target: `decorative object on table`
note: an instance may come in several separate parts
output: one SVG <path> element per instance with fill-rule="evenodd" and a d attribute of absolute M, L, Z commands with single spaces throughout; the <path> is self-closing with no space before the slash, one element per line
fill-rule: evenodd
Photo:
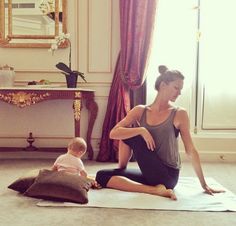
<path fill-rule="evenodd" d="M 84 73 L 74 70 L 71 69 L 71 42 L 69 38 L 70 36 L 71 35 L 67 34 L 62 33 L 62 34 L 56 37 L 55 40 L 51 46 L 50 50 L 53 54 L 55 50 L 56 50 L 62 45 L 67 42 L 69 45 L 69 66 L 62 62 L 59 62 L 56 66 L 60 71 L 61 69 L 61 73 L 65 75 L 68 89 L 69 88 L 76 88 L 77 86 L 77 82 L 78 76 L 82 78 L 85 82 L 87 82 L 85 78 Z"/>
<path fill-rule="evenodd" d="M 30 81 L 29 80 L 28 85 L 48 85 L 52 83 L 50 81 L 45 79 L 41 79 L 40 81 Z"/>
<path fill-rule="evenodd" d="M 38 149 L 34 146 L 33 145 L 33 144 L 35 140 L 35 137 L 34 139 L 33 135 L 31 131 L 29 134 L 29 138 L 28 136 L 27 141 L 29 144 L 25 149 L 27 151 L 35 151 Z"/>
<path fill-rule="evenodd" d="M 10 87 L 14 86 L 14 82 L 15 76 L 14 68 L 7 65 L 6 65 L 2 67 L 0 67 L 0 87 Z"/>

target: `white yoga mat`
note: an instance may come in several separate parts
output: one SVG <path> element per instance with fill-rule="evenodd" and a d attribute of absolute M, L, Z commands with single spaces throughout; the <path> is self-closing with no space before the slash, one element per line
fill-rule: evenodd
<path fill-rule="evenodd" d="M 208 185 L 215 188 L 223 189 L 227 192 L 224 193 L 214 194 L 214 196 L 209 195 L 204 193 L 201 187 L 197 178 L 189 177 L 181 177 L 174 191 L 178 199 L 177 201 L 170 200 L 170 199 L 152 195 L 140 193 L 125 192 L 117 190 L 109 189 L 94 190 L 90 189 L 88 195 L 89 199 L 89 203 L 84 205 L 74 203 L 64 202 L 57 202 L 42 200 L 36 204 L 37 206 L 44 207 L 79 207 L 84 208 L 88 207 L 109 208 L 138 209 L 153 209 L 162 210 L 195 211 L 236 211 L 236 195 L 231 192 L 218 183 L 212 178 L 206 178 Z"/>

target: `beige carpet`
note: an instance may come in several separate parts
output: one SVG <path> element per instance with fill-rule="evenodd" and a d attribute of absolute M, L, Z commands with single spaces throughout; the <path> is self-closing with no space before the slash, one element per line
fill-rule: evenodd
<path fill-rule="evenodd" d="M 49 168 L 55 159 L 18 159 L 0 160 L 0 226 L 88 226 L 165 226 L 231 226 L 236 225 L 236 212 L 212 212 L 190 211 L 173 211 L 130 209 L 106 208 L 81 208 L 37 207 L 39 200 L 22 196 L 7 188 L 10 183 L 20 176 L 33 169 Z M 236 194 L 236 163 L 202 163 L 204 171 L 206 177 L 211 177 Z M 94 174 L 100 169 L 117 167 L 117 163 L 101 163 L 90 161 L 86 161 L 85 165 L 89 173 Z M 181 173 L 181 177 L 195 176 L 192 167 L 190 163 L 183 162 Z M 136 163 L 131 163 L 129 167 L 135 167 Z"/>
<path fill-rule="evenodd" d="M 139 193 L 124 192 L 111 189 L 90 190 L 88 194 L 89 198 L 89 203 L 84 205 L 74 203 L 64 202 L 57 202 L 47 201 L 43 200 L 37 203 L 37 206 L 46 207 L 88 207 L 111 208 L 136 209 L 155 209 L 159 210 L 198 211 L 236 211 L 236 196 L 217 182 L 212 178 L 207 178 L 208 185 L 211 187 L 222 189 L 227 192 L 216 194 L 213 196 L 203 193 L 203 191 L 199 184 L 199 181 L 194 177 L 181 177 L 177 186 L 175 190 L 178 200 L 175 201 L 162 197 Z"/>

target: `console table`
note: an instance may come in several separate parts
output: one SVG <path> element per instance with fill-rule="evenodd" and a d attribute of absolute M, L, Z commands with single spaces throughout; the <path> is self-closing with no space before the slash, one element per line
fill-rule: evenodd
<path fill-rule="evenodd" d="M 5 102 L 16 106 L 20 108 L 29 107 L 40 102 L 45 101 L 59 99 L 69 99 L 73 100 L 73 105 L 72 107 L 74 115 L 74 128 L 75 128 L 74 132 L 75 136 L 80 136 L 80 117 L 82 106 L 82 102 L 85 102 L 85 105 L 88 110 L 89 114 L 88 126 L 87 131 L 86 139 L 87 143 L 88 157 L 91 161 L 93 158 L 93 149 L 91 143 L 91 136 L 93 128 L 97 115 L 98 110 L 98 106 L 94 99 L 94 90 L 75 88 L 43 88 L 13 87 L 5 87 L 0 89 L 0 100 Z M 56 149 L 54 148 L 39 148 L 36 150 L 42 151 L 46 151 Z M 3 148 L 0 148 L 0 151 L 3 151 Z"/>

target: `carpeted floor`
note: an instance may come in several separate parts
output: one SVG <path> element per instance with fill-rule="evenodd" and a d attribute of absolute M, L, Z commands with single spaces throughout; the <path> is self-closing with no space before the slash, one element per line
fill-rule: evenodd
<path fill-rule="evenodd" d="M 7 185 L 26 172 L 33 169 L 49 168 L 54 160 L 34 160 L 30 159 L 20 160 L 12 160 L 0 160 L 0 213 L 0 226 L 70 226 L 74 225 L 83 226 L 87 225 L 92 226 L 100 225 L 107 226 L 133 225 L 149 226 L 156 225 L 160 226 L 164 225 L 183 226 L 231 226 L 236 225 L 236 212 L 199 212 L 177 211 L 144 210 L 101 208 L 73 208 L 53 207 L 40 207 L 36 206 L 38 199 L 24 197 L 11 190 L 7 189 Z M 236 164 L 218 163 L 203 163 L 203 167 L 206 177 L 212 177 L 225 187 L 236 194 Z M 88 161 L 84 163 L 90 174 L 95 174 L 98 169 L 105 168 L 113 168 L 117 164 L 109 163 L 100 163 Z M 184 163 L 181 172 L 181 176 L 195 176 L 190 163 Z M 131 163 L 132 168 L 136 166 L 136 163 Z"/>

